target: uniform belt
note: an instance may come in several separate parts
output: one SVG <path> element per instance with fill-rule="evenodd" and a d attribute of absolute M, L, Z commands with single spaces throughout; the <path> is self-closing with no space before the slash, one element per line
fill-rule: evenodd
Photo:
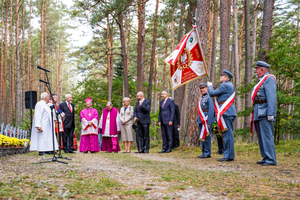
<path fill-rule="evenodd" d="M 222 101 L 218 102 L 218 105 L 224 104 L 225 102 L 226 101 Z"/>
<path fill-rule="evenodd" d="M 259 100 L 254 100 L 254 104 L 258 104 L 267 103 L 267 100 L 266 99 L 262 100 L 261 99 Z"/>
<path fill-rule="evenodd" d="M 203 112 L 208 112 L 208 109 L 202 109 Z"/>

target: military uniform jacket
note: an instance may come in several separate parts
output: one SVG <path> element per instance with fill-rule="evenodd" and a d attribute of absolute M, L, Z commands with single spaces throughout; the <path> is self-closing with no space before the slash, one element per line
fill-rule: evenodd
<path fill-rule="evenodd" d="M 204 115 L 209 117 L 207 119 L 207 124 L 210 125 L 214 122 L 215 113 L 213 101 L 212 98 L 208 95 L 210 94 L 205 94 L 207 95 L 202 95 L 200 102 L 202 109 L 203 110 L 209 110 L 207 111 L 203 111 Z M 202 124 L 202 122 L 198 113 L 198 117 L 197 122 L 198 124 Z"/>
<path fill-rule="evenodd" d="M 211 85 L 208 89 L 208 92 L 211 97 L 219 97 L 217 98 L 217 102 L 219 102 L 226 101 L 235 91 L 235 90 L 234 86 L 231 81 L 228 81 L 221 83 L 219 87 L 215 90 L 214 91 Z M 236 117 L 237 115 L 235 107 L 234 104 L 234 102 L 222 116 L 225 117 Z M 222 105 L 222 104 L 218 106 L 221 107 Z"/>
<path fill-rule="evenodd" d="M 254 108 L 253 111 L 254 116 L 253 120 L 256 121 L 267 118 L 267 116 L 272 116 L 276 117 L 276 106 L 277 96 L 276 94 L 277 84 L 274 78 L 272 77 L 268 77 L 262 84 L 259 88 L 256 94 L 255 99 L 256 100 L 266 100 L 266 103 L 260 103 L 254 104 Z M 264 76 L 269 74 L 269 72 L 266 72 L 261 78 L 261 80 Z"/>

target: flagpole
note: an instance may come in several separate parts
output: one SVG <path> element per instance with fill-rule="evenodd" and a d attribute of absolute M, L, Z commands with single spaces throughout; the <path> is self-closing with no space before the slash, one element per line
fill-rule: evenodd
<path fill-rule="evenodd" d="M 206 77 L 206 83 L 208 78 L 209 81 L 210 80 L 206 64 L 205 59 L 205 54 L 204 56 L 201 44 L 201 41 L 197 30 L 197 26 L 195 25 L 193 25 L 193 29 L 195 29 L 197 37 L 198 37 L 198 43 L 202 53 L 204 66 L 206 71 L 207 76 Z"/>

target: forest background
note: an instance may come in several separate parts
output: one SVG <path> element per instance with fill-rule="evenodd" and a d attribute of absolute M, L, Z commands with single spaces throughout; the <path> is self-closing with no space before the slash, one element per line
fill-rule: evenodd
<path fill-rule="evenodd" d="M 123 97 L 130 97 L 134 106 L 136 91 L 143 91 L 147 99 L 152 102 L 151 117 L 153 122 L 151 128 L 151 140 L 160 138 L 157 116 L 161 90 L 168 90 L 179 107 L 181 114 L 180 137 L 186 145 L 199 146 L 197 118 L 197 103 L 200 96 L 199 83 L 206 82 L 208 78 L 201 78 L 171 92 L 169 82 L 169 68 L 163 61 L 175 48 L 184 35 L 191 30 L 193 23 L 197 26 L 211 81 L 218 87 L 218 74 L 225 69 L 231 71 L 234 75 L 233 83 L 235 84 L 237 92 L 235 103 L 238 113 L 234 126 L 235 136 L 246 141 L 255 140 L 250 134 L 250 115 L 252 108 L 250 97 L 251 91 L 257 80 L 254 73 L 255 61 L 260 60 L 268 62 L 271 66 L 271 73 L 275 75 L 278 81 L 277 94 L 277 114 L 274 137 L 277 144 L 282 140 L 300 138 L 299 95 L 300 91 L 299 44 L 300 0 L 160 0 L 117 0 L 113 1 L 103 0 L 73 0 L 72 6 L 68 6 L 61 0 L 1 0 L 1 8 L 0 84 L 0 123 L 6 123 L 27 129 L 30 124 L 29 113 L 24 104 L 24 91 L 34 90 L 38 92 L 38 96 L 47 89 L 38 81 L 45 78 L 43 73 L 35 67 L 39 65 L 50 70 L 50 80 L 53 92 L 59 95 L 60 102 L 65 100 L 64 94 L 72 93 L 76 114 L 76 135 L 80 135 L 79 113 L 85 106 L 84 100 L 88 97 L 93 98 L 93 106 L 100 114 L 107 101 L 112 101 L 116 108 L 121 109 Z M 93 35 L 87 45 L 76 47 L 71 39 L 77 30 L 76 24 L 89 27 Z"/>

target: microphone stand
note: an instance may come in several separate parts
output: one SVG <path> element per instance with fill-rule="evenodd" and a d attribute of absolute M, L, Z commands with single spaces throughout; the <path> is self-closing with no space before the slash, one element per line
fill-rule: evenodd
<path fill-rule="evenodd" d="M 56 162 L 64 164 L 69 164 L 66 162 L 57 160 L 57 157 L 54 155 L 56 154 L 55 150 L 55 146 L 54 135 L 55 135 L 53 119 L 53 109 L 55 109 L 55 103 L 52 95 L 51 88 L 49 81 L 47 72 L 51 72 L 50 71 L 46 69 L 39 66 L 37 66 L 37 68 L 42 70 L 45 71 L 45 76 L 46 74 L 47 81 L 41 80 L 40 78 L 40 82 L 46 83 L 45 84 L 49 92 L 51 99 L 52 97 L 53 105 L 50 106 L 51 112 L 51 119 L 52 131 L 52 135 L 53 151 L 53 156 L 52 160 L 48 161 L 45 161 L 33 163 L 31 164 L 39 164 L 43 163 Z"/>
<path fill-rule="evenodd" d="M 62 118 L 61 113 L 57 112 L 55 112 L 56 114 L 56 118 L 58 122 L 58 129 L 59 145 L 59 149 L 58 158 L 62 159 L 71 160 L 72 160 L 72 159 L 65 157 L 62 156 L 61 151 L 61 146 L 62 136 L 62 132 L 60 132 L 60 127 L 59 116 L 62 121 Z M 56 104 L 53 100 L 54 105 Z"/>

